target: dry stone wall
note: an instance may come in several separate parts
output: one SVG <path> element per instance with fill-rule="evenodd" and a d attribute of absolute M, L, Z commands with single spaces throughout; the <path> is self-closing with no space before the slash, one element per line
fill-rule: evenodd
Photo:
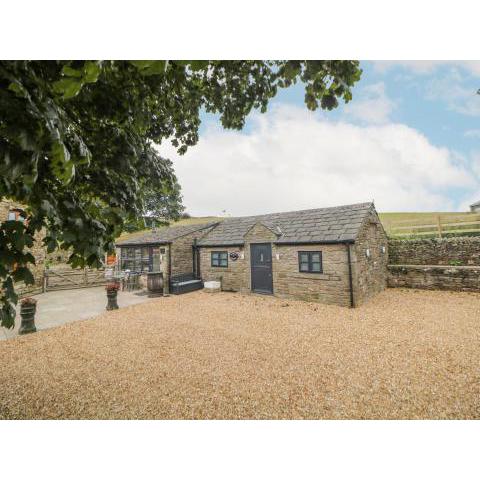
<path fill-rule="evenodd" d="M 480 291 L 480 238 L 472 237 L 462 238 L 430 239 L 402 240 L 389 240 L 389 255 L 390 259 L 388 283 L 388 287 L 398 287 L 437 290 L 466 291 Z"/>
<path fill-rule="evenodd" d="M 389 286 L 394 287 L 413 288 L 431 290 L 446 290 L 455 291 L 480 292 L 480 266 L 457 267 L 441 266 L 414 266 L 390 265 L 389 270 Z"/>
<path fill-rule="evenodd" d="M 401 265 L 480 265 L 480 237 L 463 237 L 461 238 L 427 239 L 407 240 L 389 240 L 389 252 L 390 264 Z"/>

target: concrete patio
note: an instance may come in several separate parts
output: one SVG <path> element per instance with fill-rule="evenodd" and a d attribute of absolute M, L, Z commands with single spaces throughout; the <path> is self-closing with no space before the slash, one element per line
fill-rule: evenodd
<path fill-rule="evenodd" d="M 81 289 L 53 291 L 33 296 L 37 301 L 37 312 L 35 318 L 37 330 L 43 330 L 79 320 L 84 320 L 98 315 L 104 312 L 107 301 L 105 288 L 103 286 Z M 149 301 L 149 297 L 144 292 L 138 291 L 133 292 L 121 291 L 118 294 L 118 304 L 120 308 Z M 17 336 L 21 321 L 19 313 L 20 307 L 18 304 L 14 330 L 10 330 L 0 327 L 0 340 L 4 340 Z"/>

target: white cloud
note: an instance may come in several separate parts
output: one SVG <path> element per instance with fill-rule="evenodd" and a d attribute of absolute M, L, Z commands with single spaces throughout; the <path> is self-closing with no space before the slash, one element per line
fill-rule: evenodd
<path fill-rule="evenodd" d="M 466 84 L 464 76 L 456 69 L 451 69 L 447 74 L 441 77 L 432 78 L 427 84 L 426 89 L 426 98 L 434 101 L 439 100 L 444 101 L 447 105 L 449 109 L 466 115 L 475 116 L 480 115 L 480 95 L 477 94 L 477 89 Z"/>
<path fill-rule="evenodd" d="M 201 137 L 198 144 L 181 157 L 176 156 L 172 148 L 162 148 L 161 152 L 173 159 L 188 211 L 194 215 L 216 215 L 225 210 L 232 215 L 244 215 L 346 204 L 374 200 L 379 211 L 429 211 L 451 210 L 458 206 L 449 197 L 449 189 L 461 188 L 465 190 L 464 199 L 479 185 L 478 181 L 455 157 L 448 149 L 434 146 L 418 131 L 401 124 L 362 127 L 343 122 L 333 122 L 298 107 L 278 106 L 266 115 L 255 114 L 253 128 L 248 132 L 224 131 L 217 127 L 208 129 Z"/>
<path fill-rule="evenodd" d="M 359 120 L 362 122 L 370 124 L 380 124 L 389 122 L 389 117 L 396 104 L 387 96 L 385 89 L 385 85 L 382 81 L 365 87 L 355 96 L 355 100 L 344 107 L 347 117 Z"/>
<path fill-rule="evenodd" d="M 393 68 L 401 68 L 409 74 L 397 75 L 397 79 L 403 81 L 407 87 L 417 87 L 428 100 L 440 101 L 447 105 L 448 109 L 465 115 L 474 116 L 480 116 L 480 95 L 476 94 L 480 86 L 480 61 L 380 61 L 374 62 L 374 69 L 381 74 Z M 422 75 L 427 78 L 419 79 L 417 75 Z M 439 67 L 444 67 L 440 72 Z"/>
<path fill-rule="evenodd" d="M 480 61 L 468 61 L 470 60 L 462 61 L 430 60 L 404 60 L 402 61 L 373 61 L 374 67 L 377 72 L 383 73 L 391 69 L 400 67 L 416 74 L 430 74 L 439 68 L 444 66 L 459 67 L 465 70 L 469 73 L 475 76 L 480 76 Z"/>
<path fill-rule="evenodd" d="M 480 129 L 471 129 L 464 132 L 464 136 L 468 138 L 480 138 Z"/>

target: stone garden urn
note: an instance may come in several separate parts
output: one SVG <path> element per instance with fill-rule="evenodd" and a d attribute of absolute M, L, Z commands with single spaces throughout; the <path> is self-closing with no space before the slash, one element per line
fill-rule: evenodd
<path fill-rule="evenodd" d="M 119 308 L 117 301 L 117 296 L 119 288 L 119 283 L 115 282 L 111 282 L 106 285 L 107 303 L 106 310 L 114 310 Z"/>
<path fill-rule="evenodd" d="M 21 300 L 21 306 L 20 310 L 21 322 L 19 333 L 21 335 L 36 332 L 36 328 L 34 319 L 36 311 L 36 307 L 37 301 L 32 298 L 28 297 Z"/>

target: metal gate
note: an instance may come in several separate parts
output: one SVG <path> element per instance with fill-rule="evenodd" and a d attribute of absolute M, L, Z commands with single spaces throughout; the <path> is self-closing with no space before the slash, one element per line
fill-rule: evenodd
<path fill-rule="evenodd" d="M 44 291 L 64 290 L 69 289 L 84 288 L 96 286 L 100 286 L 106 284 L 105 273 L 104 269 L 89 269 L 55 268 L 53 269 L 46 269 L 44 273 L 44 280 L 43 287 Z"/>

